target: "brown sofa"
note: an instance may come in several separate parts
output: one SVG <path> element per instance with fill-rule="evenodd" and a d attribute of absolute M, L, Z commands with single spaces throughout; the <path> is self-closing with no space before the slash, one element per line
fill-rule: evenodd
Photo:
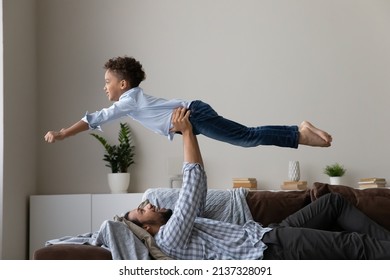
<path fill-rule="evenodd" d="M 352 203 L 372 219 L 390 231 L 390 189 L 384 188 L 380 188 L 360 190 L 346 186 L 331 185 L 317 182 L 310 189 L 303 191 L 261 191 L 249 192 L 246 198 L 249 208 L 255 221 L 259 222 L 266 226 L 272 223 L 278 223 L 288 216 L 321 196 L 331 192 L 339 193 Z M 39 260 L 103 260 L 112 259 L 109 251 L 103 248 L 89 245 L 69 244 L 58 244 L 41 248 L 35 251 L 32 259 Z"/>

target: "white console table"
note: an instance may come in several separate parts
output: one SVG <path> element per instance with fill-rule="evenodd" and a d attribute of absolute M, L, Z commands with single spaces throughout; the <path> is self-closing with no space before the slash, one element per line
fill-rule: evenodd
<path fill-rule="evenodd" d="M 128 193 L 124 194 L 91 194 L 69 195 L 38 195 L 30 196 L 30 226 L 29 241 L 30 239 L 29 254 L 31 259 L 34 251 L 44 246 L 46 241 L 66 236 L 74 236 L 98 230 L 103 221 L 111 219 L 116 215 L 122 214 L 129 210 L 136 208 L 142 200 L 143 193 Z"/>

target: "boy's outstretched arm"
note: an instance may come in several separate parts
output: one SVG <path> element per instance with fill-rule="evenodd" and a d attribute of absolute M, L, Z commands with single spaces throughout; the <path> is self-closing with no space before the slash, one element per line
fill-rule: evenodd
<path fill-rule="evenodd" d="M 59 131 L 48 131 L 44 137 L 45 141 L 49 143 L 54 143 L 55 141 L 62 140 L 70 136 L 72 136 L 84 131 L 89 130 L 89 124 L 85 122 L 81 120 L 67 128 L 64 128 Z"/>

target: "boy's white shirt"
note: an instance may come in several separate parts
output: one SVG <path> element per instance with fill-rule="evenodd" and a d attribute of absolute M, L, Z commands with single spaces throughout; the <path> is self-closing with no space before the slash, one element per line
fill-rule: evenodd
<path fill-rule="evenodd" d="M 169 131 L 172 126 L 171 121 L 171 117 L 174 109 L 181 107 L 189 108 L 191 101 L 176 99 L 167 100 L 162 98 L 155 97 L 144 93 L 143 89 L 139 87 L 135 87 L 121 95 L 118 101 L 114 102 L 110 107 L 91 113 L 86 112 L 85 116 L 81 120 L 88 123 L 90 129 L 97 129 L 101 130 L 101 125 L 110 121 L 126 116 L 128 116 L 137 121 L 150 130 L 161 135 L 167 136 L 169 140 L 173 140 L 174 133 Z"/>

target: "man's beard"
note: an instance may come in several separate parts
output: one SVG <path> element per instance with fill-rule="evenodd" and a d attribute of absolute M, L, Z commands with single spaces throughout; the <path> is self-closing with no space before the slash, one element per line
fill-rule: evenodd
<path fill-rule="evenodd" d="M 172 216 L 173 212 L 171 209 L 166 209 L 166 211 L 164 212 L 160 212 L 161 214 L 162 219 L 163 217 L 164 223 L 167 223 L 171 216 Z"/>

